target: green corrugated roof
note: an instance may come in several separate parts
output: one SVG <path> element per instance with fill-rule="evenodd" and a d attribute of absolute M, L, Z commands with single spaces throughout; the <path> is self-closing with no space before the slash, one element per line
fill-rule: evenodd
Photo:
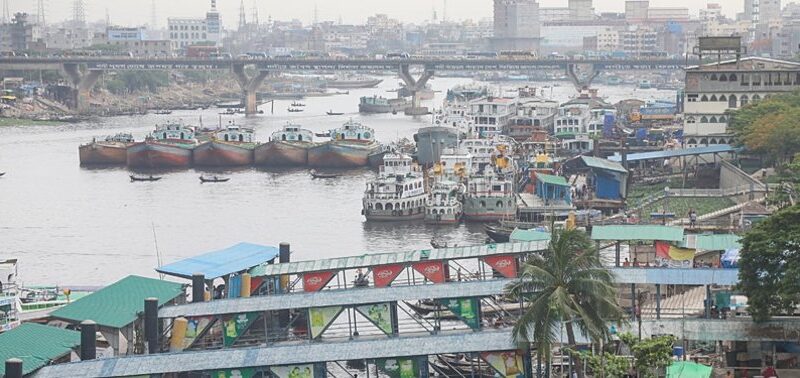
<path fill-rule="evenodd" d="M 588 156 L 581 156 L 582 160 L 588 167 L 601 169 L 614 171 L 616 172 L 627 173 L 627 170 L 619 163 L 604 159 Z"/>
<path fill-rule="evenodd" d="M 550 175 L 541 173 L 536 173 L 536 178 L 543 183 L 560 186 L 569 186 L 565 178 L 561 176 Z"/>
<path fill-rule="evenodd" d="M 184 293 L 183 285 L 177 283 L 136 276 L 129 276 L 117 282 L 51 313 L 53 317 L 70 321 L 79 322 L 85 320 L 93 320 L 99 325 L 114 328 L 122 328 L 131 323 L 137 318 L 137 314 L 143 311 L 144 300 L 149 297 L 159 298 L 159 306 Z"/>
<path fill-rule="evenodd" d="M 606 226 L 592 226 L 592 240 L 619 240 L 623 241 L 632 240 L 649 240 L 672 241 L 683 241 L 683 228 L 679 227 L 652 225 L 610 225 Z"/>
<path fill-rule="evenodd" d="M 525 230 L 517 228 L 511 233 L 510 238 L 510 242 L 519 242 L 526 241 L 524 242 L 535 241 L 549 241 L 551 238 L 551 234 L 548 232 L 539 231 L 535 230 Z"/>
<path fill-rule="evenodd" d="M 30 373 L 69 353 L 74 348 L 80 346 L 80 332 L 33 323 L 24 323 L 9 331 L 0 334 L 0 362 L 0 376 L 5 375 L 5 361 L 11 358 L 20 358 L 23 362 L 23 375 Z"/>
<path fill-rule="evenodd" d="M 741 248 L 740 240 L 740 236 L 733 234 L 701 234 L 697 236 L 696 245 L 696 249 L 700 250 L 717 251 L 722 251 L 733 248 Z"/>

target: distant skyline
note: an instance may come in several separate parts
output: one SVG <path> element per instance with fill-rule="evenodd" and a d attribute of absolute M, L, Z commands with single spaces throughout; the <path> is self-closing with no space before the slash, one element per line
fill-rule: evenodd
<path fill-rule="evenodd" d="M 362 23 L 368 17 L 377 13 L 383 13 L 401 21 L 419 23 L 431 19 L 434 7 L 441 20 L 444 0 L 293 0 L 289 3 L 284 0 L 256 0 L 260 21 L 265 22 L 269 16 L 279 20 L 299 19 L 306 25 L 313 20 L 316 3 L 320 21 L 337 21 L 340 17 L 344 23 Z M 106 8 L 113 24 L 128 26 L 147 24 L 151 20 L 150 0 L 86 0 L 87 21 L 105 20 Z M 159 25 L 164 28 L 167 17 L 202 17 L 210 7 L 210 0 L 157 0 L 156 5 Z M 447 19 L 455 20 L 492 18 L 492 0 L 447 0 Z M 651 6 L 662 7 L 688 7 L 692 15 L 697 15 L 699 9 L 705 7 L 707 3 L 717 3 L 722 6 L 724 14 L 732 18 L 743 9 L 744 0 L 650 0 Z M 45 0 L 47 4 L 46 18 L 48 23 L 66 20 L 72 17 L 72 0 Z M 222 14 L 224 26 L 229 29 L 238 26 L 240 0 L 217 0 L 218 8 Z M 624 12 L 624 0 L 594 0 L 594 6 L 597 12 Z M 21 11 L 31 13 L 36 13 L 36 0 L 7 0 L 13 13 Z M 549 7 L 566 6 L 568 0 L 539 0 L 540 6 Z M 253 0 L 245 0 L 246 15 L 249 22 L 252 14 Z"/>

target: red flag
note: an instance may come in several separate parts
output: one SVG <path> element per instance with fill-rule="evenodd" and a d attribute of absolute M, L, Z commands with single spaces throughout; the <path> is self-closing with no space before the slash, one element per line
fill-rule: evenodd
<path fill-rule="evenodd" d="M 330 280 L 336 275 L 336 271 L 323 271 L 321 272 L 305 273 L 303 276 L 304 291 L 309 292 L 315 292 L 320 290 L 325 287 Z"/>
<path fill-rule="evenodd" d="M 431 281 L 435 283 L 443 283 L 446 281 L 445 268 L 443 261 L 424 261 L 412 264 L 413 268 L 424 276 Z"/>
<path fill-rule="evenodd" d="M 375 287 L 386 287 L 390 285 L 393 281 L 404 269 L 404 265 L 398 264 L 392 264 L 388 265 L 384 265 L 373 267 L 373 274 Z"/>
<path fill-rule="evenodd" d="M 517 278 L 517 263 L 515 257 L 510 255 L 496 255 L 494 256 L 488 256 L 484 258 L 485 262 L 500 273 L 507 278 Z"/>

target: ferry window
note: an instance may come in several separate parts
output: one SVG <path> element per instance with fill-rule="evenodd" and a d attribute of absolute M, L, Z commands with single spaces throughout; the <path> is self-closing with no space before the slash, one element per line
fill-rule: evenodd
<path fill-rule="evenodd" d="M 719 99 L 719 101 L 723 101 L 722 102 L 728 101 L 726 96 L 725 95 L 721 95 Z"/>
<path fill-rule="evenodd" d="M 729 98 L 728 103 L 729 107 L 732 108 L 736 108 L 737 106 L 737 99 L 735 95 L 731 95 Z"/>
<path fill-rule="evenodd" d="M 729 81 L 734 82 L 736 82 L 738 79 L 736 75 L 737 74 L 731 74 L 729 78 Z"/>
<path fill-rule="evenodd" d="M 749 86 L 750 84 L 750 74 L 742 74 L 742 78 L 740 84 L 743 86 Z"/>
<path fill-rule="evenodd" d="M 238 138 L 239 140 L 239 142 L 243 142 L 243 139 L 244 137 L 241 133 Z"/>
<path fill-rule="evenodd" d="M 698 95 L 694 94 L 692 95 L 688 95 L 687 98 L 688 102 L 697 102 L 698 98 Z"/>
<path fill-rule="evenodd" d="M 762 79 L 761 75 L 759 74 L 753 74 L 752 79 L 752 85 L 756 86 L 761 85 Z"/>
<path fill-rule="evenodd" d="M 284 142 L 286 140 L 286 136 L 287 135 L 283 134 L 282 133 L 281 138 Z"/>
<path fill-rule="evenodd" d="M 480 205 L 483 209 L 484 207 L 485 209 L 486 205 L 485 201 L 480 201 Z"/>
<path fill-rule="evenodd" d="M 302 135 L 298 135 L 298 139 L 299 141 L 303 141 L 303 139 Z"/>
<path fill-rule="evenodd" d="M 503 202 L 501 201 L 497 201 L 496 206 L 498 208 L 502 208 L 503 206 Z"/>
<path fill-rule="evenodd" d="M 708 101 L 708 97 L 705 95 L 703 95 L 700 99 L 701 102 L 706 102 Z"/>
<path fill-rule="evenodd" d="M 720 74 L 719 81 L 722 82 L 726 82 L 728 81 L 728 77 L 726 75 L 722 74 L 721 76 Z"/>

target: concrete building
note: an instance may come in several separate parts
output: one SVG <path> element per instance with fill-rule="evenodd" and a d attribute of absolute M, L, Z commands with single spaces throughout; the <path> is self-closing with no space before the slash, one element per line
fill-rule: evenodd
<path fill-rule="evenodd" d="M 509 50 L 538 51 L 540 42 L 539 9 L 539 4 L 534 0 L 494 0 L 494 35 L 490 42 L 495 51 Z"/>
<path fill-rule="evenodd" d="M 660 51 L 658 44 L 658 33 L 653 29 L 645 27 L 636 27 L 631 30 L 620 32 L 620 47 L 628 56 L 636 56 Z"/>
<path fill-rule="evenodd" d="M 756 24 L 767 22 L 771 20 L 779 19 L 781 15 L 781 0 L 744 0 L 744 19 L 751 21 Z"/>
<path fill-rule="evenodd" d="M 27 13 L 16 13 L 10 23 L 0 25 L 0 50 L 5 51 L 18 51 L 35 50 L 42 37 L 40 31 L 40 27 L 36 24 L 31 22 L 31 19 Z"/>
<path fill-rule="evenodd" d="M 169 39 L 174 50 L 184 49 L 188 46 L 201 43 L 205 43 L 213 45 L 218 45 L 222 39 L 221 20 L 220 15 L 216 7 L 216 0 L 211 0 L 211 8 L 206 14 L 205 18 L 168 18 L 168 27 Z"/>
<path fill-rule="evenodd" d="M 473 118 L 473 130 L 480 135 L 498 135 L 516 112 L 516 98 L 487 97 L 473 100 L 469 102 L 470 114 Z"/>
<path fill-rule="evenodd" d="M 625 3 L 625 20 L 629 23 L 645 23 L 675 21 L 688 21 L 690 18 L 688 8 L 676 7 L 651 7 L 648 0 L 627 0 Z"/>
<path fill-rule="evenodd" d="M 617 30 L 621 28 L 604 22 L 552 22 L 544 23 L 541 28 L 541 46 L 548 51 L 566 52 L 570 50 L 579 49 L 584 45 L 584 39 L 589 38 L 596 37 L 603 33 L 609 33 L 609 30 Z M 598 44 L 600 43 L 598 37 Z"/>
<path fill-rule="evenodd" d="M 566 7 L 543 7 L 539 9 L 539 20 L 542 22 L 550 22 L 569 21 L 571 17 L 571 10 Z"/>
<path fill-rule="evenodd" d="M 707 22 L 721 20 L 725 17 L 722 16 L 722 10 L 721 6 L 717 3 L 708 3 L 706 7 L 699 10 L 699 18 L 703 23 Z"/>
<path fill-rule="evenodd" d="M 569 17 L 571 20 L 580 21 L 587 21 L 592 20 L 595 18 L 593 5 L 591 0 L 568 0 Z"/>
<path fill-rule="evenodd" d="M 106 32 L 100 35 L 96 34 L 94 44 L 100 44 L 109 46 L 120 51 L 127 52 L 134 56 L 147 57 L 164 57 L 173 56 L 172 41 L 164 39 L 151 39 L 147 29 L 144 27 L 118 27 L 114 26 L 106 28 Z"/>
<path fill-rule="evenodd" d="M 686 71 L 686 82 L 684 102 L 684 145 L 689 147 L 731 143 L 733 138 L 728 129 L 729 117 L 726 112 L 773 95 L 800 90 L 800 63 L 757 57 L 748 57 L 737 62 L 733 60 L 699 66 L 688 67 Z"/>
<path fill-rule="evenodd" d="M 625 20 L 629 22 L 644 22 L 647 20 L 649 4 L 649 0 L 627 0 L 625 3 Z"/>

